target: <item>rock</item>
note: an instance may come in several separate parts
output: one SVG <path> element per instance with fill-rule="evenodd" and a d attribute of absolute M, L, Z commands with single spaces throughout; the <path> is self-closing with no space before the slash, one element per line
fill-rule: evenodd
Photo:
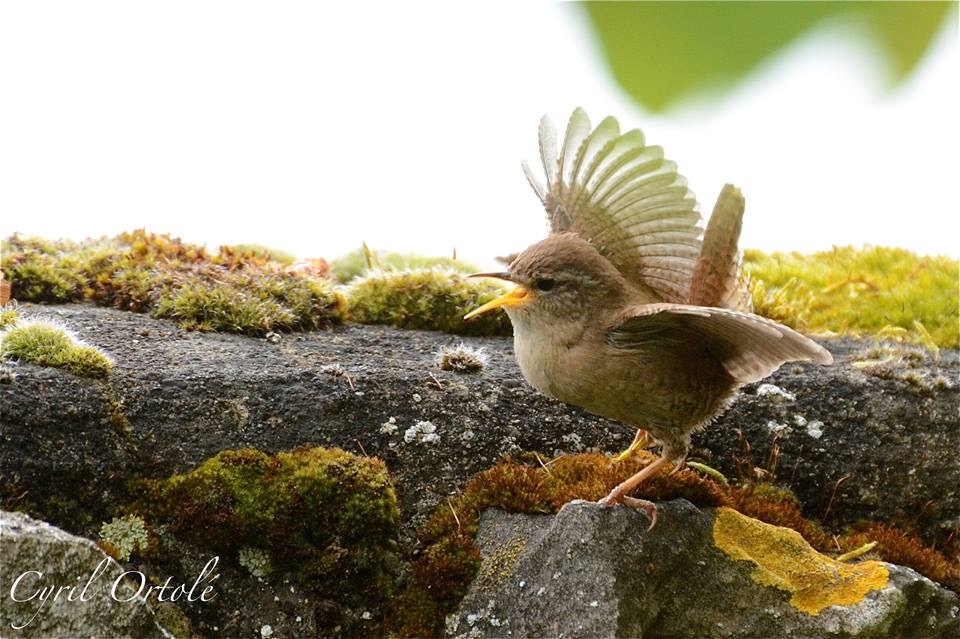
<path fill-rule="evenodd" d="M 921 529 L 928 542 L 946 539 L 960 530 L 960 466 L 953 451 L 960 450 L 960 370 L 957 351 L 941 350 L 939 357 L 918 350 L 892 346 L 895 363 L 859 368 L 872 344 L 868 341 L 841 340 L 826 342 L 838 363 L 828 367 L 811 367 L 788 364 L 761 385 L 749 385 L 725 415 L 693 438 L 698 451 L 711 465 L 733 478 L 738 474 L 734 457 L 744 457 L 744 440 L 751 445 L 753 463 L 762 468 L 775 458 L 777 482 L 789 485 L 804 503 L 804 514 L 838 527 L 863 519 L 908 523 Z"/>
<path fill-rule="evenodd" d="M 23 638 L 38 637 L 111 637 L 122 638 L 173 637 L 157 624 L 150 606 L 140 597 L 150 585 L 144 587 L 137 574 L 123 578 L 124 569 L 100 550 L 94 543 L 17 512 L 0 511 L 0 629 L 0 636 Z"/>
<path fill-rule="evenodd" d="M 171 322 L 132 313 L 83 305 L 20 307 L 23 315 L 52 315 L 113 356 L 118 364 L 107 381 L 84 380 L 59 370 L 19 363 L 12 383 L 0 385 L 0 497 L 7 506 L 33 512 L 69 530 L 90 535 L 130 498 L 129 479 L 185 472 L 225 448 L 255 447 L 271 453 L 305 444 L 337 447 L 385 459 L 396 480 L 409 530 L 417 526 L 442 498 L 505 453 L 531 449 L 549 455 L 587 450 L 618 451 L 630 444 L 634 430 L 544 397 L 525 385 L 515 362 L 510 338 L 462 338 L 445 334 L 356 324 L 321 332 L 287 334 L 279 341 L 221 334 L 185 332 Z M 838 360 L 834 366 L 787 365 L 761 385 L 749 385 L 728 413 L 695 437 L 695 454 L 734 477 L 733 454 L 744 456 L 738 429 L 753 447 L 753 463 L 764 466 L 774 441 L 779 450 L 778 480 L 791 485 L 812 514 L 842 525 L 863 518 L 917 520 L 929 540 L 948 536 L 947 528 L 960 522 L 960 468 L 950 451 L 960 450 L 960 393 L 955 382 L 918 396 L 916 385 L 892 375 L 881 378 L 849 365 L 872 341 L 833 340 L 826 343 Z M 435 364 L 440 348 L 462 342 L 490 356 L 481 373 L 467 374 L 442 370 Z M 957 351 L 942 350 L 939 360 L 925 359 L 913 374 L 957 380 L 960 365 Z"/>
<path fill-rule="evenodd" d="M 842 564 L 817 553 L 793 531 L 764 524 L 727 509 L 701 511 L 683 499 L 660 504 L 658 524 L 649 532 L 646 514 L 625 507 L 605 508 L 586 502 L 570 502 L 555 516 L 517 515 L 489 509 L 482 514 L 477 541 L 483 556 L 481 568 L 456 614 L 447 618 L 448 635 L 460 638 L 549 636 L 578 637 L 808 637 L 956 637 L 960 631 L 960 604 L 956 595 L 909 569 L 874 561 Z"/>

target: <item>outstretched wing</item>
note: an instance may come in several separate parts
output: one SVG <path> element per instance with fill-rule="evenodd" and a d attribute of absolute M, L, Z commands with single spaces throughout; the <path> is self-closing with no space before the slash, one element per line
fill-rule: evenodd
<path fill-rule="evenodd" d="M 540 125 L 540 152 L 546 177 L 545 187 L 535 179 L 529 166 L 523 164 L 527 178 L 545 206 L 553 233 L 574 232 L 588 241 L 630 281 L 652 292 L 652 299 L 682 303 L 688 300 L 692 275 L 700 251 L 702 231 L 697 203 L 684 178 L 678 174 L 675 163 L 664 158 L 661 146 L 646 146 L 642 132 L 636 129 L 621 134 L 617 120 L 608 116 L 593 130 L 584 109 L 577 108 L 571 116 L 562 145 L 558 151 L 554 129 L 545 116 Z"/>
<path fill-rule="evenodd" d="M 704 346 L 719 360 L 730 375 L 740 383 L 759 381 L 788 361 L 812 361 L 827 365 L 833 361 L 830 353 L 814 341 L 785 326 L 759 316 L 727 309 L 676 304 L 651 304 L 634 308 L 608 335 L 608 342 L 616 348 L 640 351 L 655 349 L 670 348 L 672 342 L 680 340 L 695 340 Z"/>
<path fill-rule="evenodd" d="M 692 275 L 690 293 L 686 302 L 692 305 L 719 307 L 748 312 L 752 310 L 752 303 L 740 270 L 742 258 L 738 246 L 745 206 L 745 200 L 739 189 L 727 183 L 720 193 L 703 237 L 701 251 Z"/>

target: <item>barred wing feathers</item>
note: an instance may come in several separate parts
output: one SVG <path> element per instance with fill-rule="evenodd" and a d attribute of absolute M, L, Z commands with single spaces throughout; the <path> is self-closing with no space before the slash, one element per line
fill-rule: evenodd
<path fill-rule="evenodd" d="M 694 305 L 718 307 L 749 312 L 753 309 L 741 271 L 742 255 L 738 247 L 745 204 L 744 198 L 740 190 L 731 184 L 726 184 L 721 191 L 704 234 L 700 255 L 693 272 L 688 303 Z"/>
<path fill-rule="evenodd" d="M 665 159 L 660 146 L 646 146 L 642 132 L 636 129 L 621 134 L 617 120 L 608 116 L 593 130 L 584 109 L 578 108 L 572 114 L 559 152 L 554 128 L 546 117 L 541 122 L 539 134 L 541 157 L 546 175 L 546 185 L 539 184 L 528 165 L 524 164 L 525 174 L 544 205 L 553 233 L 574 232 L 593 244 L 627 279 L 649 292 L 652 300 L 683 303 L 688 300 L 692 277 L 701 247 L 701 220 L 695 198 L 673 162 Z"/>
<path fill-rule="evenodd" d="M 669 350 L 679 340 L 697 340 L 721 362 L 729 374 L 739 383 L 759 381 L 788 361 L 811 361 L 827 365 L 833 361 L 830 353 L 814 341 L 781 324 L 756 315 L 727 309 L 677 304 L 650 304 L 632 308 L 608 334 L 608 343 L 615 348 L 639 352 Z"/>

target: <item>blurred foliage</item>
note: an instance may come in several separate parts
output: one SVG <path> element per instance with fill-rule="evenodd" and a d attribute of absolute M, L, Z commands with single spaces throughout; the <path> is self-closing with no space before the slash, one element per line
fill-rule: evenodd
<path fill-rule="evenodd" d="M 455 257 L 435 257 L 406 253 L 370 250 L 365 245 L 334 260 L 330 266 L 330 273 L 335 280 L 341 283 L 348 283 L 356 278 L 366 275 L 371 271 L 387 271 L 416 270 L 438 267 L 452 270 L 464 274 L 474 273 L 480 270 L 474 265 L 460 261 Z"/>
<path fill-rule="evenodd" d="M 756 312 L 799 329 L 814 333 L 869 334 L 924 344 L 930 347 L 960 347 L 960 321 L 958 283 L 960 268 L 956 260 L 946 257 L 919 256 L 904 249 L 883 247 L 834 247 L 833 250 L 806 255 L 795 252 L 769 254 L 754 250 L 744 251 L 744 271 L 752 280 L 751 289 Z"/>
<path fill-rule="evenodd" d="M 652 111 L 660 111 L 693 94 L 730 88 L 766 59 L 808 32 L 828 22 L 851 25 L 857 28 L 850 33 L 869 37 L 886 60 L 889 76 L 894 83 L 901 81 L 914 69 L 956 3 L 946 2 L 589 2 L 582 5 L 596 32 L 601 49 L 616 80 L 636 101 Z"/>

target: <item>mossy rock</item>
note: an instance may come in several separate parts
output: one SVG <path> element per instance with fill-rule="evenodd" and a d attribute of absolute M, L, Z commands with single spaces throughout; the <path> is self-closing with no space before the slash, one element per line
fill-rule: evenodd
<path fill-rule="evenodd" d="M 199 547 L 236 559 L 256 548 L 267 553 L 275 569 L 297 574 L 317 592 L 342 604 L 377 611 L 391 596 L 398 559 L 396 542 L 401 518 L 394 491 L 384 463 L 376 459 L 359 457 L 339 449 L 299 448 L 271 455 L 255 449 L 224 450 L 190 472 L 143 483 L 144 497 L 132 509 L 152 524 L 166 524 L 175 536 Z"/>
<path fill-rule="evenodd" d="M 554 514 L 573 500 L 595 501 L 655 458 L 645 451 L 618 463 L 599 453 L 564 456 L 548 461 L 534 452 L 506 459 L 473 477 L 459 496 L 440 505 L 419 532 L 419 537 L 425 548 L 414 564 L 414 578 L 392 606 L 389 626 L 400 637 L 442 637 L 444 618 L 456 608 L 481 566 L 481 555 L 475 544 L 481 513 L 490 507 L 510 513 Z M 820 523 L 803 516 L 800 503 L 788 489 L 764 483 L 733 487 L 689 469 L 653 475 L 631 494 L 658 502 L 682 498 L 700 507 L 715 507 L 785 529 L 819 552 L 853 551 L 869 540 L 878 540 L 874 556 L 908 566 L 954 590 L 960 590 L 960 562 L 926 545 L 909 533 L 875 522 L 866 522 L 837 536 L 828 533 Z"/>
<path fill-rule="evenodd" d="M 81 243 L 62 241 L 54 242 L 15 235 L 4 241 L 3 273 L 10 280 L 15 300 L 54 303 L 88 301 L 101 305 L 174 319 L 187 329 L 261 335 L 269 332 L 322 328 L 342 321 L 346 314 L 346 299 L 328 280 L 284 271 L 284 256 L 260 247 L 220 247 L 216 253 L 169 236 L 139 230 L 109 238 L 102 238 Z"/>
<path fill-rule="evenodd" d="M 45 366 L 61 368 L 81 377 L 101 378 L 106 377 L 114 367 L 114 361 L 96 347 L 83 343 L 63 327 L 50 322 L 35 320 L 20 322 L 14 317 L 0 335 L 0 357 Z"/>

